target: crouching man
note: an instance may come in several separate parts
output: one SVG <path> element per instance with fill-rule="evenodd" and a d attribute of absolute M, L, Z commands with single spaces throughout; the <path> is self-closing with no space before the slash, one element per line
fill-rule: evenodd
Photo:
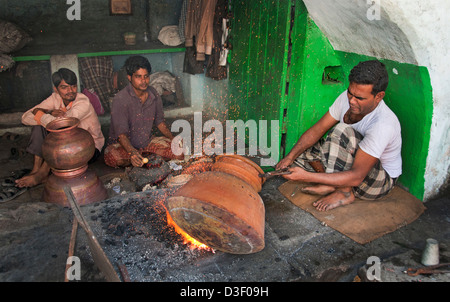
<path fill-rule="evenodd" d="M 58 118 L 65 117 L 73 117 L 80 120 L 79 127 L 85 129 L 92 135 L 95 145 L 95 153 L 90 161 L 90 164 L 98 158 L 103 147 L 105 141 L 97 115 L 87 96 L 77 92 L 77 78 L 74 72 L 66 68 L 62 68 L 52 74 L 52 80 L 54 87 L 54 91 L 51 96 L 40 103 L 23 114 L 22 119 L 22 123 L 26 125 L 33 126 L 30 141 L 26 150 L 30 153 L 34 155 L 34 163 L 31 172 L 20 179 L 16 180 L 16 187 L 33 187 L 46 181 L 50 172 L 50 168 L 42 156 L 42 145 L 48 132 L 45 128 L 48 123 Z"/>
<path fill-rule="evenodd" d="M 353 68 L 349 76 L 349 88 L 340 95 L 322 118 L 302 135 L 288 155 L 277 164 L 276 169 L 290 168 L 291 174 L 283 176 L 289 180 L 296 180 L 313 184 L 304 188 L 302 192 L 324 196 L 312 204 L 321 212 L 352 203 L 356 197 L 361 199 L 374 200 L 384 196 L 390 192 L 402 172 L 401 146 L 402 142 L 400 124 L 396 116 L 386 104 L 383 99 L 388 83 L 388 75 L 384 63 L 374 60 L 360 63 Z M 325 141 L 321 138 L 332 128 Z"/>

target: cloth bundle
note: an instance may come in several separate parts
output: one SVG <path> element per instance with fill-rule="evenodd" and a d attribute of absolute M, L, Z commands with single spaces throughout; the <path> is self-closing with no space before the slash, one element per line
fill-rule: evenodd
<path fill-rule="evenodd" d="M 15 52 L 21 49 L 28 43 L 33 39 L 23 30 L 14 24 L 8 21 L 0 20 L 0 72 L 7 70 L 11 68 L 16 64 L 9 54 L 10 53 Z"/>

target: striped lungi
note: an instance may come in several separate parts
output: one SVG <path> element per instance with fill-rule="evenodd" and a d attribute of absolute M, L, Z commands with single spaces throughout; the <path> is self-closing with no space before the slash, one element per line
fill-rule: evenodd
<path fill-rule="evenodd" d="M 313 146 L 300 155 L 294 162 L 297 165 L 310 172 L 315 172 L 313 168 L 309 165 L 309 162 L 320 160 L 325 168 L 325 173 L 332 173 L 346 171 L 351 169 L 359 144 L 363 137 L 360 133 L 355 130 L 348 124 L 340 123 L 331 130 L 326 139 L 321 139 Z M 361 199 L 372 200 L 380 198 L 388 194 L 396 183 L 396 179 L 391 178 L 387 172 L 383 168 L 379 160 L 358 187 L 353 187 L 353 192 L 356 197 Z"/>

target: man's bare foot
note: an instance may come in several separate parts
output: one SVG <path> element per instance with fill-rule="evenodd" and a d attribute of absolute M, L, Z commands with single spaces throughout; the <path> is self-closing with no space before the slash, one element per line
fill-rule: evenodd
<path fill-rule="evenodd" d="M 31 172 L 27 175 L 31 175 L 37 173 L 41 168 L 44 162 L 43 158 L 36 155 L 34 157 L 34 163 Z"/>
<path fill-rule="evenodd" d="M 33 170 L 31 170 L 29 174 L 26 175 L 31 175 L 36 174 L 39 170 L 37 167 L 36 171 L 33 166 Z"/>
<path fill-rule="evenodd" d="M 350 191 L 351 192 L 347 192 L 339 191 L 338 190 L 334 192 L 325 197 L 320 199 L 312 204 L 315 206 L 318 211 L 326 211 L 339 207 L 339 206 L 351 204 L 355 199 L 354 194 Z"/>
<path fill-rule="evenodd" d="M 19 188 L 26 187 L 33 187 L 40 184 L 45 183 L 48 177 L 48 174 L 40 173 L 36 173 L 32 174 L 29 174 L 21 178 L 16 180 L 16 187 L 21 187 Z"/>
<path fill-rule="evenodd" d="M 336 190 L 335 187 L 324 185 L 313 185 L 315 186 L 311 186 L 303 187 L 301 190 L 302 192 L 307 194 L 318 195 L 324 196 L 329 194 L 335 191 Z"/>

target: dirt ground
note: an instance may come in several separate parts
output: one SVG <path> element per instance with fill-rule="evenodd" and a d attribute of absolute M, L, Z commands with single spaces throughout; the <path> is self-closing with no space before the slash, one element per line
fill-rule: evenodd
<path fill-rule="evenodd" d="M 268 282 L 313 281 L 350 281 L 361 280 L 358 275 L 364 267 L 369 256 L 378 255 L 383 261 L 383 280 L 397 282 L 448 282 L 450 274 L 438 273 L 426 276 L 409 277 L 403 272 L 410 267 L 421 267 L 420 259 L 426 239 L 432 237 L 440 241 L 441 263 L 450 262 L 450 208 L 447 196 L 426 203 L 427 211 L 415 222 L 364 246 L 358 244 L 330 228 L 322 225 L 318 220 L 293 205 L 281 196 L 277 189 L 284 181 L 279 177 L 266 182 L 260 194 L 266 207 L 266 245 L 263 251 L 249 255 L 232 255 L 217 251 L 213 252 L 193 250 L 183 244 L 179 239 L 165 224 L 164 215 L 157 215 L 160 197 L 168 192 L 155 188 L 145 192 L 137 191 L 133 183 L 123 177 L 123 171 L 106 167 L 101 159 L 89 167 L 94 170 L 108 189 L 109 200 L 81 207 L 100 244 L 119 277 L 124 279 L 117 265 L 125 266 L 132 281 L 157 282 L 163 281 L 190 282 L 264 281 Z M 15 199 L 0 204 L 0 282 L 63 282 L 74 216 L 71 209 L 41 201 L 43 184 L 27 191 Z M 25 152 L 16 152 L 27 147 L 28 137 L 22 134 L 17 141 L 0 138 L 0 179 L 10 176 L 12 172 L 32 167 L 33 157 Z M 106 279 L 95 262 L 85 232 L 78 227 L 75 252 L 81 263 L 81 281 L 102 282 Z M 115 177 L 120 179 L 120 192 L 116 193 L 112 188 Z M 138 218 L 144 215 L 152 218 L 144 221 Z M 146 221 L 153 221 L 149 227 Z M 124 217 L 134 217 L 127 221 Z"/>

